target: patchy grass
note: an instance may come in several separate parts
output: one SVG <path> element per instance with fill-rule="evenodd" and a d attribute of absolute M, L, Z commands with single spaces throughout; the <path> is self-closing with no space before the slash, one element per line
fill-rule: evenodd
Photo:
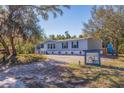
<path fill-rule="evenodd" d="M 51 69 L 49 62 L 46 64 L 49 64 L 49 67 L 47 68 L 45 68 L 45 72 L 42 73 L 44 73 L 51 76 L 56 77 L 56 81 L 52 81 L 55 83 L 57 80 L 61 80 L 66 83 L 64 84 L 66 85 L 70 84 L 73 85 L 75 87 L 90 87 L 97 88 L 101 87 L 110 88 L 116 87 L 120 88 L 121 86 L 123 89 L 124 85 L 124 56 L 123 58 L 122 56 L 117 59 L 115 59 L 109 62 L 109 60 L 102 62 L 102 66 L 93 66 L 81 64 L 81 65 L 75 63 L 75 64 L 70 63 L 66 65 L 56 65 L 58 66 L 51 65 Z M 43 60 L 47 58 L 48 57 L 44 55 L 30 54 L 20 54 L 22 55 L 18 55 L 17 58 L 19 62 L 24 64 L 32 62 L 37 62 L 39 60 Z M 54 86 L 57 84 L 53 84 Z M 56 86 L 59 87 L 61 86 Z M 63 86 L 66 87 L 68 86 Z M 43 71 L 42 69 L 41 71 Z M 51 87 L 53 87 L 52 85 Z M 68 87 L 70 87 L 69 85 Z"/>
<path fill-rule="evenodd" d="M 108 66 L 119 67 L 124 68 L 124 57 L 118 57 L 118 59 L 113 59 L 113 61 L 109 62 L 103 62 L 102 65 Z"/>
<path fill-rule="evenodd" d="M 35 62 L 47 59 L 47 56 L 46 55 L 38 54 L 19 54 L 15 57 L 17 58 L 17 62 L 20 64 L 24 64 L 28 63 Z M 2 59 L 4 55 L 2 54 L 0 54 L 0 61 L 1 63 L 3 59 Z"/>
<path fill-rule="evenodd" d="M 115 59 L 111 62 L 104 62 L 103 61 L 102 66 L 99 67 L 95 66 L 88 66 L 84 65 L 80 66 L 76 64 L 70 64 L 69 63 L 68 68 L 71 68 L 72 70 L 73 76 L 76 76 L 71 78 L 75 79 L 74 78 L 76 79 L 76 78 L 80 77 L 82 79 L 87 80 L 87 82 L 79 86 L 86 87 L 111 87 L 109 88 L 114 87 L 124 87 L 124 60 L 123 62 L 124 58 L 124 57 L 120 57 L 117 59 Z"/>
<path fill-rule="evenodd" d="M 19 63 L 24 64 L 28 63 L 35 62 L 47 59 L 47 56 L 46 55 L 36 54 L 19 54 L 17 57 L 18 64 Z"/>
<path fill-rule="evenodd" d="M 78 70 L 81 66 L 77 64 L 69 64 L 70 69 L 71 68 L 75 68 L 73 69 L 78 68 Z"/>
<path fill-rule="evenodd" d="M 0 59 L 2 59 L 3 58 L 3 54 L 0 54 Z"/>
<path fill-rule="evenodd" d="M 3 59 L 1 58 L 3 58 L 3 54 L 0 54 L 0 63 L 1 63 Z"/>

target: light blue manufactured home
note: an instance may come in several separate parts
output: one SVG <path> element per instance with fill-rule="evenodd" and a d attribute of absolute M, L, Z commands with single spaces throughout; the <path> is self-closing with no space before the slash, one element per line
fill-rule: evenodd
<path fill-rule="evenodd" d="M 82 38 L 80 39 L 75 39 L 59 40 L 48 40 L 44 42 L 40 43 L 42 44 L 37 45 L 35 49 L 35 53 L 46 54 L 58 54 L 56 55 L 60 54 L 73 55 L 83 55 L 84 53 L 83 49 L 84 50 L 87 50 L 98 49 L 98 50 L 102 48 L 102 42 L 101 40 L 97 40 L 92 38 Z"/>

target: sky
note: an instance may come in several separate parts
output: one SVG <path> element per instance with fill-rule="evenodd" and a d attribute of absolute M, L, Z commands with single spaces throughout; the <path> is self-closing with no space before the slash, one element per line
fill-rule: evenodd
<path fill-rule="evenodd" d="M 63 34 L 66 32 L 64 31 L 69 31 L 70 35 L 78 35 L 82 33 L 83 23 L 87 22 L 90 18 L 91 16 L 91 12 L 92 6 L 88 5 L 90 6 L 86 5 L 72 5 L 70 9 L 64 8 L 63 10 L 64 14 L 61 16 L 56 17 L 58 18 L 53 18 L 53 17 L 51 14 L 48 20 L 46 21 L 42 19 L 40 19 L 40 24 L 42 28 L 43 28 L 46 35 L 48 36 L 52 34 L 56 35 L 59 34 Z"/>

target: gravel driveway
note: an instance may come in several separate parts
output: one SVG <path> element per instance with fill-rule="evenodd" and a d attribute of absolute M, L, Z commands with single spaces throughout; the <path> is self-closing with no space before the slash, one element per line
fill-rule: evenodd
<path fill-rule="evenodd" d="M 80 56 L 72 55 L 48 55 L 48 59 L 55 61 L 62 62 L 64 62 L 68 64 L 78 64 L 79 62 L 79 61 L 83 63 L 84 61 L 84 56 Z"/>
<path fill-rule="evenodd" d="M 49 60 L 53 61 L 52 62 L 56 61 L 61 62 L 63 62 L 67 64 L 79 64 L 79 60 L 81 63 L 82 64 L 84 64 L 84 56 L 72 55 L 47 55 Z M 101 57 L 101 62 L 112 62 L 114 59 L 109 58 L 105 57 Z"/>

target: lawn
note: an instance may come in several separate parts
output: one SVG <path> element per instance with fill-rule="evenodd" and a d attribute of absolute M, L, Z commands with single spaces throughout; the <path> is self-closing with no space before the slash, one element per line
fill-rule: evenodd
<path fill-rule="evenodd" d="M 73 74 L 70 79 L 77 81 L 77 79 L 78 79 L 82 80 L 81 79 L 85 81 L 85 83 L 81 84 L 80 83 L 80 87 L 124 87 L 124 57 L 120 57 L 117 59 L 115 59 L 111 62 L 106 62 L 102 63 L 102 66 L 98 67 L 94 66 L 90 66 L 82 65 L 80 66 L 76 64 L 70 64 L 66 67 L 69 68 L 70 68 Z"/>

